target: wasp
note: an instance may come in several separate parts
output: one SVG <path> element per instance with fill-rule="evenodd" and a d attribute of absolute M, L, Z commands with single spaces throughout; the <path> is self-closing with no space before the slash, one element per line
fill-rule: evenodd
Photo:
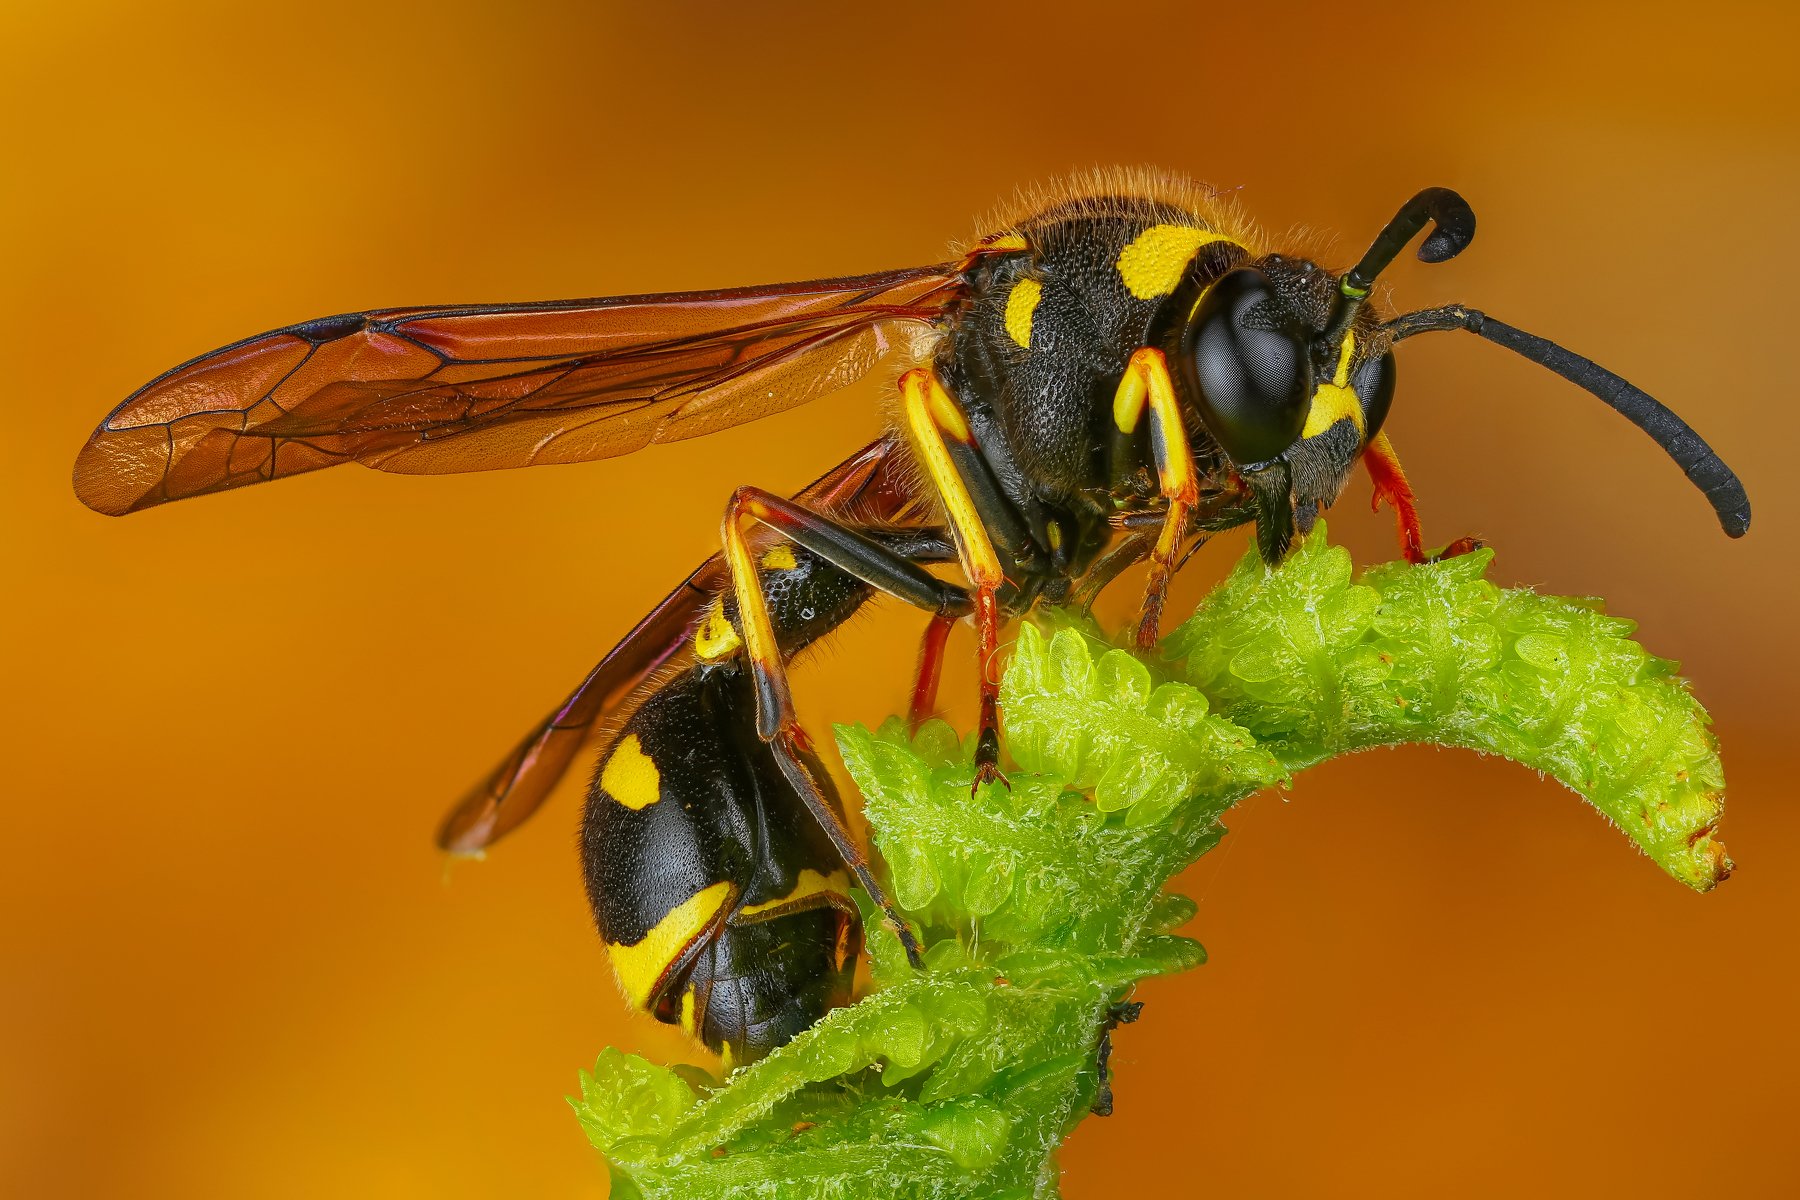
<path fill-rule="evenodd" d="M 630 1000 L 734 1057 L 765 1053 L 845 997 L 859 933 L 844 871 L 855 876 L 918 962 L 917 946 L 844 826 L 840 803 L 796 719 L 787 675 L 790 660 L 879 592 L 929 612 L 911 701 L 915 721 L 932 711 L 947 631 L 964 618 L 977 628 L 979 718 L 972 787 L 1001 782 L 996 655 L 1002 623 L 1041 604 L 1085 603 L 1130 565 L 1148 565 L 1134 638 L 1146 650 L 1157 642 L 1170 576 L 1213 533 L 1250 524 L 1261 556 L 1273 565 L 1342 493 L 1359 462 L 1394 513 L 1405 558 L 1427 559 L 1414 496 L 1387 431 L 1401 341 L 1428 332 L 1464 330 L 1546 367 L 1606 403 L 1652 438 L 1703 492 L 1728 536 L 1748 531 L 1750 506 L 1740 480 L 1682 419 L 1642 390 L 1584 357 L 1462 304 L 1394 314 L 1374 291 L 1380 273 L 1421 233 L 1420 259 L 1444 263 L 1472 244 L 1476 217 L 1455 191 L 1429 187 L 1406 202 L 1347 271 L 1272 246 L 1235 207 L 1197 185 L 1140 172 L 1094 176 L 1032 203 L 945 263 L 824 281 L 578 301 L 385 309 L 321 318 L 250 338 L 177 367 L 128 397 L 96 430 L 75 462 L 75 491 L 87 505 L 110 515 L 349 462 L 401 473 L 458 472 L 600 459 L 753 421 L 841 389 L 890 356 L 903 360 L 889 432 L 792 498 L 741 486 L 724 508 L 720 551 L 656 607 L 446 819 L 438 841 L 454 853 L 478 853 L 536 810 L 599 725 L 616 725 L 591 786 L 581 843 L 597 922 Z M 959 583 L 926 568 L 954 561 Z"/>

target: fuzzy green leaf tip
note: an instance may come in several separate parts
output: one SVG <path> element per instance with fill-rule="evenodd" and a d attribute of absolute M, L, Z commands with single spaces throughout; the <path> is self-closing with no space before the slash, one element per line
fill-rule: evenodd
<path fill-rule="evenodd" d="M 1022 625 L 1002 683 L 1010 788 L 989 785 L 971 799 L 971 746 L 940 722 L 909 738 L 901 723 L 836 731 L 898 901 L 926 942 L 926 971 L 909 969 L 893 936 L 866 912 L 872 972 L 869 994 L 725 1081 L 607 1049 L 571 1102 L 591 1142 L 609 1157 L 615 1197 L 919 1198 L 1056 1196 L 1055 1150 L 1102 1093 L 1097 1051 L 1137 980 L 1202 964 L 1204 950 L 1172 932 L 1196 911 L 1164 883 L 1223 837 L 1222 814 L 1241 798 L 1336 754 L 1413 741 L 1497 753 L 1555 777 L 1587 798 L 1671 876 L 1704 891 L 1731 867 L 1716 834 L 1724 782 L 1705 713 L 1667 663 L 1630 641 L 1631 623 L 1606 616 L 1597 604 L 1499 588 L 1484 579 L 1490 551 L 1425 566 L 1385 565 L 1355 578 L 1347 552 L 1326 544 L 1323 525 L 1277 569 L 1250 555 L 1167 641 L 1153 666 L 1064 619 Z"/>
<path fill-rule="evenodd" d="M 1483 578 L 1494 554 L 1487 549 L 1426 567 L 1389 564 L 1354 579 L 1348 553 L 1315 535 L 1275 572 L 1248 558 L 1163 645 L 1170 658 L 1185 658 L 1185 675 L 1293 770 L 1371 746 L 1414 742 L 1460 747 L 1500 755 L 1550 775 L 1583 796 L 1670 874 L 1698 890 L 1708 890 L 1730 873 L 1730 862 L 1716 836 L 1725 784 L 1708 716 L 1675 673 L 1677 664 L 1650 654 L 1631 638 L 1635 623 L 1606 615 L 1598 601 L 1568 599 L 1497 587 Z"/>

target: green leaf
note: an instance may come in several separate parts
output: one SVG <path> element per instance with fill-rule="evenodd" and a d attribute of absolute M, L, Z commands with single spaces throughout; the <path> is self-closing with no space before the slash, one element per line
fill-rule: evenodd
<path fill-rule="evenodd" d="M 1162 890 L 1169 878 L 1221 840 L 1223 812 L 1243 797 L 1334 755 L 1405 741 L 1499 753 L 1574 787 L 1676 879 L 1705 891 L 1730 869 L 1716 832 L 1724 781 L 1706 715 L 1667 661 L 1648 655 L 1598 603 L 1499 588 L 1486 580 L 1487 550 L 1426 567 L 1392 563 L 1356 576 L 1347 553 L 1326 544 L 1323 524 L 1273 571 L 1251 552 L 1148 664 L 1060 613 L 1022 625 L 1002 682 L 1010 786 L 988 785 L 972 796 L 971 742 L 937 721 L 910 737 L 901 722 L 836 730 L 897 901 L 924 935 L 926 970 L 911 969 L 894 935 L 864 906 L 873 991 L 716 1087 L 693 1087 L 675 1072 L 608 1049 L 571 1102 L 591 1142 L 610 1157 L 616 1196 L 653 1198 L 1054 1197 L 1056 1150 L 1097 1093 L 1096 1050 L 1115 1007 L 1143 977 L 1189 970 L 1206 961 L 1200 943 L 1172 934 L 1197 914 L 1192 900 Z"/>
<path fill-rule="evenodd" d="M 1722 811 L 1723 777 L 1707 715 L 1668 663 L 1629 639 L 1635 625 L 1606 615 L 1598 601 L 1566 599 L 1497 588 L 1483 578 L 1494 554 L 1485 549 L 1435 565 L 1385 565 L 1352 582 L 1347 552 L 1325 546 L 1322 527 L 1279 569 L 1269 573 L 1252 554 L 1165 644 L 1169 654 L 1186 658 L 1186 676 L 1295 771 L 1336 755 L 1380 745 L 1419 742 L 1493 752 L 1550 775 L 1583 796 L 1670 874 L 1698 890 L 1708 890 L 1728 874 L 1731 864 L 1715 832 Z M 1246 679 L 1237 665 L 1244 659 L 1282 664 L 1270 679 Z"/>

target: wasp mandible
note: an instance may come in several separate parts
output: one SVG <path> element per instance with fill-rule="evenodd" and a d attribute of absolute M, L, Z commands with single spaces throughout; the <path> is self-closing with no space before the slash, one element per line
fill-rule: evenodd
<path fill-rule="evenodd" d="M 878 591 L 931 612 L 912 694 L 915 721 L 932 709 L 946 631 L 964 617 L 976 623 L 980 712 L 973 786 L 1000 780 L 997 651 L 1002 622 L 1037 605 L 1087 600 L 1133 563 L 1149 564 L 1135 635 L 1141 648 L 1156 644 L 1169 580 L 1187 554 L 1217 531 L 1252 523 L 1261 557 L 1275 564 L 1341 494 L 1359 460 L 1396 516 L 1404 556 L 1426 558 L 1414 497 L 1384 427 L 1396 389 L 1395 346 L 1420 333 L 1463 329 L 1550 369 L 1602 400 L 1654 439 L 1704 494 L 1730 537 L 1746 533 L 1751 511 L 1741 482 L 1689 425 L 1652 397 L 1592 361 L 1462 304 L 1392 315 L 1372 293 L 1379 274 L 1422 232 L 1420 259 L 1443 263 L 1471 245 L 1476 218 L 1456 192 L 1432 187 L 1408 200 L 1347 272 L 1272 249 L 1233 206 L 1195 185 L 1138 171 L 1092 176 L 1030 205 L 947 263 L 826 281 L 578 301 L 390 309 L 322 318 L 250 338 L 177 367 L 133 394 L 101 423 L 76 460 L 75 491 L 91 507 L 111 515 L 352 461 L 399 473 L 458 472 L 600 459 L 753 421 L 843 388 L 891 353 L 907 358 L 891 431 L 793 499 L 741 487 L 724 512 L 720 552 L 649 614 L 446 820 L 439 842 L 453 852 L 479 852 L 537 809 L 601 719 L 631 717 L 604 751 L 590 800 L 584 849 L 597 918 L 632 1000 L 709 1041 L 749 1056 L 766 1050 L 839 1000 L 849 926 L 820 917 L 809 944 L 831 947 L 768 970 L 752 999 L 800 1002 L 774 1023 L 706 1009 L 695 980 L 737 954 L 764 913 L 848 912 L 795 814 L 804 809 L 894 924 L 916 962 L 917 948 L 849 836 L 791 704 L 787 661 Z M 746 813 L 783 832 L 749 855 Z M 672 751 L 678 743 L 721 769 L 681 774 Z M 940 580 L 926 565 L 955 560 L 963 583 Z M 659 686 L 658 672 L 686 656 L 688 668 Z M 626 845 L 624 811 L 643 817 Z"/>

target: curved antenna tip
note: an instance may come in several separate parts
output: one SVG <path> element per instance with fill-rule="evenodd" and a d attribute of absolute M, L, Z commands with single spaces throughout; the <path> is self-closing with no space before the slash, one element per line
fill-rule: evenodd
<path fill-rule="evenodd" d="M 1458 255 L 1472 243 L 1476 228 L 1475 214 L 1467 201 L 1451 188 L 1429 188 L 1417 195 L 1408 207 L 1416 206 L 1429 214 L 1434 223 L 1434 228 L 1421 244 L 1416 256 L 1422 261 L 1433 264 L 1443 262 Z"/>

